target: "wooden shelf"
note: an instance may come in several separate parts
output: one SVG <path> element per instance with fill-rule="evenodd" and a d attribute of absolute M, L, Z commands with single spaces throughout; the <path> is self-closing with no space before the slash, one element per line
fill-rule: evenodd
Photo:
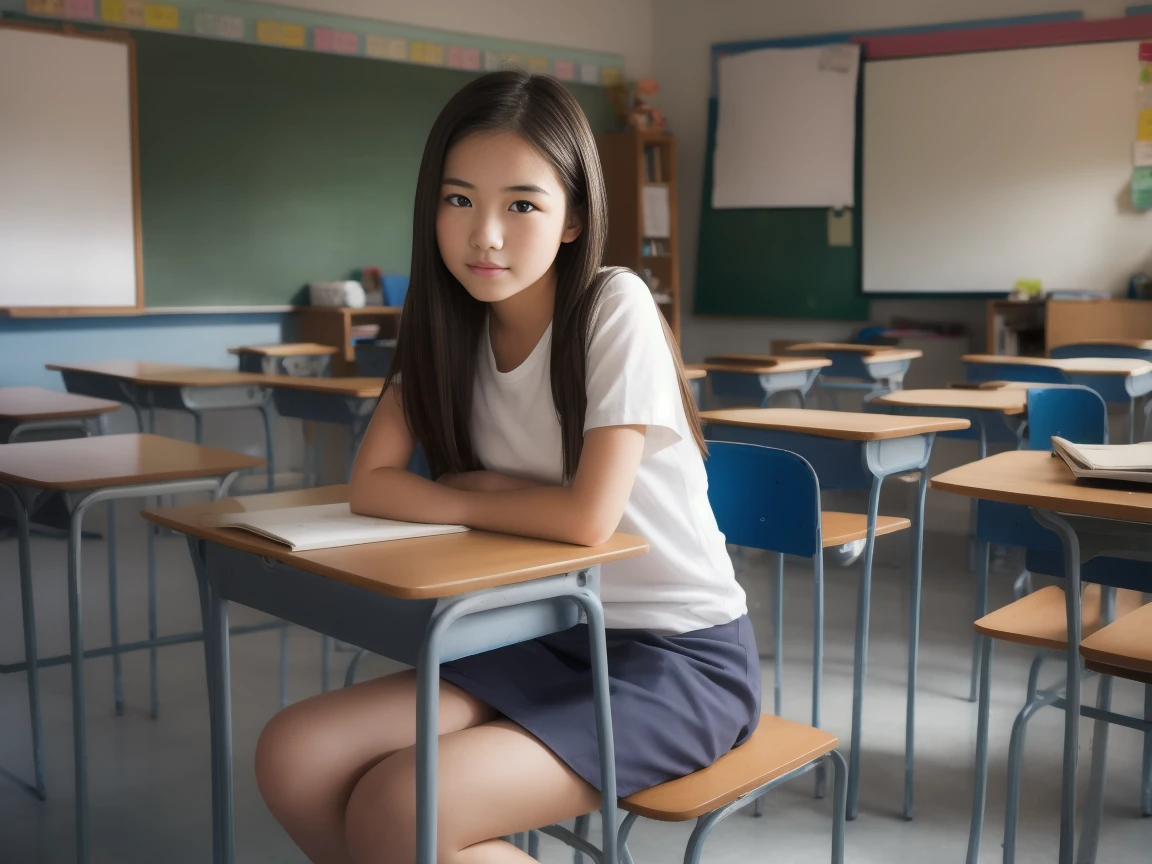
<path fill-rule="evenodd" d="M 660 133 L 631 131 L 596 136 L 608 194 L 609 230 L 605 264 L 626 267 L 638 272 L 648 268 L 659 281 L 656 292 L 670 294 L 672 301 L 657 301 L 678 341 L 680 336 L 679 249 L 678 243 L 676 146 L 673 137 Z M 643 232 L 643 191 L 645 186 L 666 187 L 669 191 L 670 238 L 655 238 L 667 244 L 670 255 L 644 255 L 642 250 L 647 239 Z M 648 181 L 646 150 L 654 149 L 653 158 L 659 160 L 659 181 Z"/>
<path fill-rule="evenodd" d="M 377 338 L 396 338 L 401 308 L 380 306 L 355 308 L 341 307 L 312 306 L 300 308 L 300 341 L 332 346 L 338 349 L 332 360 L 331 375 L 341 377 L 358 375 L 351 332 L 354 324 L 377 323 L 381 327 Z"/>

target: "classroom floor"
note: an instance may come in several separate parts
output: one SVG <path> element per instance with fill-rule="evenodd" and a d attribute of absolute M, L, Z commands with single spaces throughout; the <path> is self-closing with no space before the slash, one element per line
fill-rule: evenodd
<path fill-rule="evenodd" d="M 898 818 L 902 789 L 907 578 L 889 543 L 878 554 L 865 724 L 860 818 L 846 830 L 849 862 L 960 862 L 964 858 L 969 818 L 976 707 L 967 701 L 972 581 L 963 568 L 965 543 L 957 535 L 935 534 L 927 537 L 918 723 L 916 819 L 909 824 Z M 161 650 L 161 718 L 147 717 L 147 653 L 124 657 L 126 716 L 113 717 L 110 659 L 86 663 L 93 864 L 178 864 L 210 861 L 208 732 L 201 646 L 191 644 Z M 70 685 L 67 665 L 42 671 L 50 800 L 39 803 L 19 787 L 30 775 L 28 713 L 23 675 L 0 676 L 0 863 L 71 862 L 73 845 Z M 232 653 L 236 778 L 237 860 L 243 864 L 304 862 L 268 813 L 257 794 L 251 764 L 257 733 L 276 709 L 278 638 L 273 632 L 235 638 Z M 811 799 L 809 779 L 769 794 L 765 818 L 736 813 L 712 833 L 704 860 L 720 864 L 760 861 L 799 862 L 828 860 L 829 804 Z M 1018 862 L 1055 861 L 1062 714 L 1046 709 L 1034 719 L 1029 730 Z M 1115 864 L 1146 860 L 1152 841 L 1152 820 L 1138 818 L 1140 735 L 1124 728 L 1112 728 L 1100 861 Z M 983 861 L 999 860 L 1006 749 L 1011 720 L 1020 706 L 1030 653 L 1015 646 L 997 646 L 992 713 L 992 768 Z M 849 730 L 856 570 L 828 569 L 826 726 L 845 737 Z M 809 708 L 811 572 L 804 563 L 790 563 L 787 574 L 785 716 L 803 720 Z M 59 539 L 36 537 L 33 542 L 41 655 L 67 651 L 64 543 Z M 163 536 L 159 545 L 162 631 L 198 630 L 198 606 L 191 567 L 183 539 Z M 142 525 L 122 507 L 121 573 L 122 639 L 144 638 L 145 626 Z M 0 658 L 11 663 L 22 655 L 15 543 L 11 538 L 0 545 Z M 92 540 L 84 548 L 84 607 L 87 647 L 105 643 L 108 623 L 103 541 Z M 640 822 L 631 841 L 637 863 L 679 861 L 691 827 Z M 319 687 L 319 638 L 297 629 L 291 639 L 291 696 L 300 700 Z M 752 555 L 742 565 L 762 652 L 769 646 L 766 562 Z M 1142 702 L 1137 685 L 1117 681 L 1113 708 L 1136 713 Z M 568 850 L 545 837 L 541 857 L 548 864 L 571 861 Z M 1007 602 L 1010 581 L 1006 569 L 994 581 L 994 602 Z M 1084 723 L 1080 765 L 1088 766 L 1091 724 Z M 771 706 L 772 664 L 762 663 L 766 706 Z M 364 664 L 363 675 L 380 674 L 391 669 L 378 659 Z M 256 614 L 235 609 L 233 624 L 256 620 Z M 341 678 L 349 654 L 338 654 L 334 680 Z M 1094 699 L 1095 684 L 1087 684 L 1084 700 Z M 1054 663 L 1049 678 L 1062 674 Z"/>

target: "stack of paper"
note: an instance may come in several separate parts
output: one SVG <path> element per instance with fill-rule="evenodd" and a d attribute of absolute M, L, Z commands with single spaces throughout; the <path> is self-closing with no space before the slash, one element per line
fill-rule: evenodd
<path fill-rule="evenodd" d="M 244 529 L 266 538 L 286 545 L 295 552 L 462 532 L 468 530 L 466 526 L 413 523 L 355 515 L 346 502 L 341 503 L 219 514 L 207 518 L 205 523 L 213 527 L 231 527 Z"/>
<path fill-rule="evenodd" d="M 1152 483 L 1152 442 L 1127 445 L 1093 445 L 1075 444 L 1054 435 L 1052 442 L 1054 453 L 1062 458 L 1077 478 L 1116 480 L 1145 483 Z"/>

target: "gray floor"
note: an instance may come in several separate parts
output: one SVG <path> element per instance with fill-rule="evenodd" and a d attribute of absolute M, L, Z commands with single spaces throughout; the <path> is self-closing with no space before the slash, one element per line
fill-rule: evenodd
<path fill-rule="evenodd" d="M 907 578 L 887 537 L 877 570 L 867 699 L 860 818 L 847 829 L 849 862 L 963 861 L 970 806 L 975 707 L 966 702 L 972 578 L 963 571 L 964 543 L 954 534 L 928 537 L 919 696 L 916 819 L 908 824 L 898 818 L 902 789 Z M 147 717 L 147 659 L 143 653 L 124 658 L 127 714 L 113 717 L 110 659 L 87 662 L 93 862 L 207 862 L 210 858 L 208 735 L 201 647 L 193 644 L 161 651 L 161 717 L 155 722 Z M 63 666 L 42 672 L 50 800 L 38 803 L 19 785 L 30 776 L 28 719 L 23 675 L 0 677 L 0 862 L 68 862 L 73 848 L 70 692 L 68 669 Z M 295 863 L 304 861 L 264 808 L 255 788 L 250 761 L 259 730 L 276 709 L 277 635 L 260 633 L 233 641 L 233 663 L 238 861 Z M 828 804 L 811 799 L 809 781 L 805 780 L 771 794 L 765 819 L 737 813 L 714 833 L 704 853 L 708 862 L 827 860 Z M 1027 752 L 1019 861 L 1035 862 L 1055 860 L 1062 715 L 1049 709 L 1032 721 Z M 1118 727 L 1112 733 L 1100 861 L 1114 864 L 1148 860 L 1152 842 L 1152 820 L 1138 818 L 1140 736 Z M 997 649 L 992 712 L 992 771 L 983 861 L 998 860 L 1009 723 L 1020 705 L 1029 652 L 1005 645 Z M 852 641 L 856 570 L 829 569 L 825 725 L 844 737 L 849 730 Z M 809 708 L 811 571 L 797 561 L 787 573 L 785 716 L 803 720 Z M 40 646 L 43 655 L 67 651 L 64 543 L 39 537 L 34 542 Z M 198 605 L 184 541 L 169 536 L 160 540 L 161 626 L 165 632 L 198 629 Z M 122 505 L 122 626 L 125 639 L 144 637 L 143 528 Z M 0 657 L 8 663 L 22 656 L 15 542 L 0 541 Z M 103 541 L 93 540 L 85 545 L 84 605 L 86 642 L 91 648 L 106 642 L 108 624 Z M 638 863 L 678 861 L 689 827 L 640 823 L 632 845 Z M 319 689 L 319 639 L 311 633 L 292 631 L 291 697 L 301 699 Z M 750 556 L 743 577 L 758 626 L 768 621 L 764 560 Z M 1135 714 L 1142 702 L 1139 688 L 1118 681 L 1114 707 Z M 571 860 L 560 845 L 545 837 L 542 857 L 547 863 Z M 995 580 L 995 601 L 1006 602 L 1009 580 L 1005 571 Z M 772 661 L 763 661 L 766 706 L 771 706 Z M 1084 724 L 1080 765 L 1088 764 L 1091 724 Z M 364 675 L 380 674 L 391 669 L 378 659 L 364 665 Z M 258 620 L 256 615 L 235 609 L 233 624 Z M 759 626 L 762 652 L 771 645 L 766 627 Z M 340 654 L 338 676 L 349 655 Z"/>

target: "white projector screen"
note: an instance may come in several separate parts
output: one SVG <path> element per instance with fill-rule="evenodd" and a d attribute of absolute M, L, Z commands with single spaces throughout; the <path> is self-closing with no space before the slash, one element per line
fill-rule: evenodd
<path fill-rule="evenodd" d="M 1152 265 L 1152 214 L 1133 211 L 1129 189 L 1137 117 L 1138 41 L 1080 45 L 873 62 L 864 69 L 863 190 L 863 289 L 867 292 L 1008 292 L 1018 278 L 1041 279 L 1045 289 L 1121 291 L 1131 275 Z"/>
<path fill-rule="evenodd" d="M 124 40 L 72 37 L 18 28 L 0 28 L 0 307 L 136 307 L 138 291 L 137 215 L 132 116 L 130 47 Z"/>

